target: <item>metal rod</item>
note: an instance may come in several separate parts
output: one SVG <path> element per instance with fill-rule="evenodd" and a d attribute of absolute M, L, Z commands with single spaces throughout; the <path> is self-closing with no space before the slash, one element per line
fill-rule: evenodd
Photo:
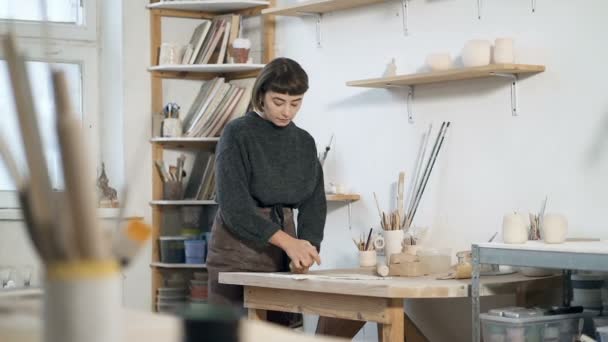
<path fill-rule="evenodd" d="M 495 76 L 507 78 L 511 80 L 511 111 L 513 116 L 518 116 L 518 108 L 517 93 L 517 89 L 518 75 L 516 74 L 494 73 L 491 74 Z"/>
<path fill-rule="evenodd" d="M 472 311 L 472 325 L 473 342 L 480 342 L 480 323 L 479 319 L 480 309 L 480 303 L 479 299 L 480 291 L 479 292 L 480 286 L 480 264 L 479 247 L 476 245 L 472 245 L 472 282 L 471 289 Z"/>
<path fill-rule="evenodd" d="M 402 6 L 402 15 L 403 25 L 404 35 L 407 36 L 408 36 L 409 32 L 408 31 L 408 6 L 407 1 L 409 0 L 401 0 Z"/>
<path fill-rule="evenodd" d="M 535 13 L 536 11 L 536 0 L 532 0 L 532 13 Z"/>
<path fill-rule="evenodd" d="M 412 107 L 413 98 L 414 94 L 414 88 L 413 86 L 409 86 L 408 89 L 407 102 L 408 122 L 412 124 L 414 123 Z"/>
<path fill-rule="evenodd" d="M 482 0 L 477 0 L 477 7 L 478 15 L 478 19 L 481 20 L 482 16 Z"/>

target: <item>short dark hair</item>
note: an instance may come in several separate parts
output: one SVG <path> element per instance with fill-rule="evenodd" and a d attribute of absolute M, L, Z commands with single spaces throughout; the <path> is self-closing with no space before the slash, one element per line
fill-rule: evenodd
<path fill-rule="evenodd" d="M 287 58 L 276 58 L 266 65 L 259 74 L 254 84 L 250 108 L 256 110 L 263 110 L 263 100 L 266 92 L 271 91 L 282 94 L 292 95 L 300 95 L 305 94 L 309 87 L 308 82 L 308 76 L 301 66 L 294 60 Z"/>

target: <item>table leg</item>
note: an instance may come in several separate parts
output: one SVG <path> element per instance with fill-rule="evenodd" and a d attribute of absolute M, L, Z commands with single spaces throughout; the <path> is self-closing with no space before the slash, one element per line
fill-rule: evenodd
<path fill-rule="evenodd" d="M 248 309 L 248 318 L 251 320 L 267 321 L 267 310 L 257 309 Z"/>
<path fill-rule="evenodd" d="M 389 323 L 382 324 L 378 322 L 378 338 L 379 342 L 402 342 L 405 340 L 404 321 L 404 316 L 403 299 L 389 299 L 389 305 L 386 309 L 386 314 L 389 319 Z"/>

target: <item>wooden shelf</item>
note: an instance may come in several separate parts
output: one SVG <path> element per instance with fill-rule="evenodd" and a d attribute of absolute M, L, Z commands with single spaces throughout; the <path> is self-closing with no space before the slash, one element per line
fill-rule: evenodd
<path fill-rule="evenodd" d="M 150 67 L 147 69 L 151 72 L 167 72 L 190 73 L 237 73 L 261 70 L 265 65 L 263 64 L 182 64 L 175 65 L 162 65 Z"/>
<path fill-rule="evenodd" d="M 312 1 L 307 1 L 292 5 L 265 9 L 261 12 L 266 15 L 295 16 L 303 16 L 312 13 L 316 13 L 318 14 L 336 11 L 369 5 L 388 2 L 385 0 L 314 0 Z"/>
<path fill-rule="evenodd" d="M 152 143 L 161 145 L 165 148 L 175 149 L 186 148 L 193 148 L 209 150 L 211 151 L 214 150 L 219 138 L 217 137 L 207 138 L 209 137 L 202 137 L 200 138 L 154 138 L 150 139 L 151 144 Z"/>
<path fill-rule="evenodd" d="M 154 201 L 150 201 L 150 205 L 155 206 L 175 206 L 196 205 L 217 205 L 217 202 L 216 202 L 212 200 L 152 200 Z"/>
<path fill-rule="evenodd" d="M 329 202 L 351 202 L 360 200 L 360 195 L 356 194 L 326 194 L 326 200 Z"/>
<path fill-rule="evenodd" d="M 151 4 L 146 7 L 150 9 L 177 10 L 186 11 L 197 11 L 213 13 L 222 13 L 247 9 L 262 6 L 269 6 L 269 1 L 245 0 L 208 0 L 202 1 L 163 1 Z"/>
<path fill-rule="evenodd" d="M 206 264 L 175 264 L 169 263 L 153 262 L 149 265 L 152 267 L 158 268 L 175 269 L 199 269 L 206 268 Z"/>
<path fill-rule="evenodd" d="M 390 77 L 361 80 L 347 82 L 347 86 L 374 88 L 387 88 L 401 86 L 407 86 L 465 80 L 497 76 L 497 74 L 508 74 L 515 75 L 539 73 L 545 71 L 545 67 L 541 65 L 503 64 L 492 64 L 487 66 L 467 68 L 460 68 L 443 71 L 413 74 Z"/>
<path fill-rule="evenodd" d="M 23 288 L 0 289 L 0 298 L 13 298 L 22 297 L 39 296 L 43 295 L 43 289 L 39 287 L 31 287 L 27 288 L 21 287 Z"/>

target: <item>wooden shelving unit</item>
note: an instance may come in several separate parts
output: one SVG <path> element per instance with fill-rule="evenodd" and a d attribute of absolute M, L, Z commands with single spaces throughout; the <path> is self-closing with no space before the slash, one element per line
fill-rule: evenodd
<path fill-rule="evenodd" d="M 152 262 L 149 266 L 153 268 L 170 269 L 201 269 L 206 268 L 206 264 L 174 264 L 170 263 Z"/>
<path fill-rule="evenodd" d="M 207 0 L 203 1 L 200 0 L 196 1 L 163 1 L 151 4 L 147 6 L 148 9 L 167 10 L 196 11 L 214 13 L 224 13 L 260 7 L 264 8 L 269 5 L 269 1 L 243 0 Z"/>
<path fill-rule="evenodd" d="M 160 113 L 166 101 L 163 97 L 163 81 L 167 79 L 186 79 L 205 80 L 223 76 L 227 81 L 237 79 L 255 77 L 268 61 L 274 59 L 275 33 L 275 20 L 273 16 L 264 16 L 262 21 L 263 43 L 262 64 L 220 64 L 198 65 L 167 65 L 157 66 L 159 51 L 162 41 L 162 25 L 168 25 L 162 18 L 203 19 L 211 19 L 218 15 L 232 13 L 244 16 L 254 16 L 261 15 L 262 9 L 275 5 L 276 0 L 264 1 L 242 0 L 208 0 L 204 1 L 152 1 L 148 6 L 150 13 L 150 33 L 151 37 L 150 52 L 151 57 L 149 70 L 151 75 L 151 113 Z M 163 272 L 186 271 L 205 268 L 205 265 L 172 264 L 160 264 L 160 254 L 158 242 L 158 238 L 161 234 L 161 227 L 164 211 L 168 212 L 179 206 L 212 206 L 217 204 L 213 201 L 163 201 L 163 184 L 157 172 L 153 169 L 152 196 L 152 219 L 153 223 L 152 240 L 152 258 L 151 262 L 152 272 L 152 310 L 156 312 L 156 290 L 163 285 Z M 152 147 L 152 160 L 163 160 L 164 149 L 178 149 L 185 148 L 214 150 L 219 138 L 152 138 L 150 142 Z"/>
<path fill-rule="evenodd" d="M 169 149 L 180 149 L 184 148 L 189 149 L 195 148 L 198 149 L 202 149 L 211 151 L 214 150 L 219 140 L 219 138 L 212 137 L 214 138 L 154 138 L 150 139 L 151 144 L 156 144 L 164 148 Z"/>
<path fill-rule="evenodd" d="M 511 112 L 513 116 L 518 116 L 517 105 L 517 84 L 520 76 L 537 74 L 545 71 L 545 66 L 541 65 L 513 64 L 491 64 L 486 66 L 466 68 L 459 68 L 443 71 L 420 73 L 379 78 L 367 79 L 347 82 L 346 85 L 352 87 L 381 88 L 386 89 L 403 87 L 408 89 L 407 104 L 409 122 L 413 123 L 413 114 L 411 108 L 411 104 L 413 100 L 415 86 L 428 84 L 470 80 L 493 77 L 505 78 L 509 80 L 511 85 Z"/>

